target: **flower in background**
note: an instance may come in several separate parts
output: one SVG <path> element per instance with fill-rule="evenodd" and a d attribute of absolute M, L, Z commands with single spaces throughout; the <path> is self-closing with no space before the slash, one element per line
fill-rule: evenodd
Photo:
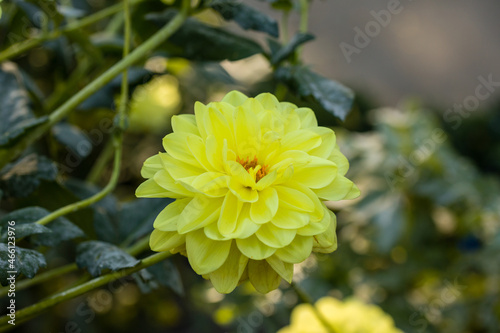
<path fill-rule="evenodd" d="M 210 280 L 220 293 L 229 293 L 241 282 L 248 279 L 259 292 L 265 293 L 277 288 L 282 278 L 290 282 L 293 274 L 293 265 L 303 261 L 313 252 L 331 253 L 336 249 L 336 217 L 321 200 L 355 199 L 359 194 L 358 188 L 344 176 L 348 169 L 348 162 L 336 143 L 335 133 L 330 129 L 318 126 L 314 112 L 307 108 L 298 108 L 290 103 L 281 102 L 267 92 L 251 99 L 241 93 L 234 91 L 229 93 L 219 102 L 195 104 L 195 115 L 182 114 L 172 117 L 173 132 L 162 139 L 166 152 L 152 156 L 145 161 L 141 173 L 147 180 L 137 188 L 137 197 L 168 197 L 177 199 L 161 212 L 156 219 L 150 241 L 151 250 L 178 252 L 186 256 L 195 272 Z"/>
<path fill-rule="evenodd" d="M 353 298 L 343 301 L 330 297 L 324 297 L 317 301 L 314 307 L 309 304 L 300 304 L 293 309 L 291 316 L 291 325 L 281 329 L 277 333 L 327 333 L 331 332 L 344 333 L 404 333 L 395 327 L 393 319 L 380 308 L 374 305 L 366 304 L 358 300 Z"/>

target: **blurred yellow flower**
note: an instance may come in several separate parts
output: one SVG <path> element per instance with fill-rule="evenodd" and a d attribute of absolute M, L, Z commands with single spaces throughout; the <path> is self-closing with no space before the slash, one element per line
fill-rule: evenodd
<path fill-rule="evenodd" d="M 327 333 L 331 332 L 342 333 L 404 333 L 395 327 L 393 319 L 385 313 L 378 306 L 366 304 L 353 298 L 343 301 L 330 297 L 324 297 L 317 301 L 314 309 L 312 305 L 308 304 L 301 304 L 295 307 L 291 315 L 291 325 L 281 329 L 277 333 Z M 318 311 L 321 318 L 320 320 L 316 311 Z"/>
<path fill-rule="evenodd" d="M 272 95 L 267 93 L 251 98 L 233 90 L 219 102 L 195 104 L 195 115 L 177 115 L 172 118 L 173 132 L 162 139 L 166 153 L 160 153 L 147 159 L 141 171 L 146 180 L 136 191 L 137 197 L 168 197 L 177 199 L 160 213 L 156 219 L 150 241 L 151 250 L 178 252 L 186 256 L 194 270 L 210 280 L 219 293 L 229 293 L 242 281 L 249 279 L 257 291 L 264 293 L 277 288 L 282 278 L 290 282 L 293 274 L 293 264 L 302 262 L 314 251 L 328 254 L 336 249 L 336 217 L 320 200 L 333 200 L 352 199 L 359 195 L 359 189 L 344 176 L 348 168 L 348 162 L 336 143 L 335 133 L 330 129 L 318 126 L 315 114 L 309 108 L 297 108 L 294 104 L 280 102 Z"/>

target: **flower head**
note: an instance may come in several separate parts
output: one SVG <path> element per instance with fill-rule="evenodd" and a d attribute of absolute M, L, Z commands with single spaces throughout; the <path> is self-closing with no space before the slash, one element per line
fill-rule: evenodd
<path fill-rule="evenodd" d="M 312 109 L 298 108 L 292 104 L 278 101 L 273 95 L 266 93 L 251 99 L 241 93 L 234 91 L 227 94 L 221 102 L 214 102 L 207 105 L 197 102 L 195 106 L 195 115 L 179 115 L 172 118 L 173 133 L 167 135 L 162 141 L 166 152 L 152 156 L 145 161 L 141 173 L 147 180 L 137 188 L 137 197 L 168 197 L 177 199 L 161 212 L 156 219 L 150 241 L 151 250 L 179 252 L 187 257 L 193 270 L 211 280 L 217 291 L 225 293 L 231 292 L 241 281 L 249 279 L 257 290 L 264 293 L 277 288 L 282 278 L 291 282 L 294 264 L 304 261 L 312 251 L 330 253 L 336 249 L 336 217 L 321 200 L 353 199 L 359 195 L 357 187 L 344 176 L 348 168 L 348 161 L 340 151 L 333 130 L 318 126 Z"/>
<path fill-rule="evenodd" d="M 403 332 L 395 327 L 393 319 L 385 313 L 377 305 L 369 305 L 355 299 L 349 299 L 343 302 L 331 297 L 324 297 L 317 301 L 315 305 L 315 310 L 311 304 L 301 304 L 295 307 L 292 312 L 290 325 L 278 331 L 278 333 L 327 333 L 331 331 L 345 333 L 401 333 Z M 316 310 L 321 315 L 320 319 Z"/>

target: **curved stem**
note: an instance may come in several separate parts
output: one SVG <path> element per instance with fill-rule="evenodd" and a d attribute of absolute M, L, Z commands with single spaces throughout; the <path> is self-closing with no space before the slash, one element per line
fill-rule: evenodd
<path fill-rule="evenodd" d="M 300 0 L 300 20 L 299 31 L 302 33 L 307 33 L 308 31 L 308 27 L 309 7 L 309 0 Z M 299 46 L 296 51 L 297 59 L 299 59 L 303 48 L 303 46 Z"/>
<path fill-rule="evenodd" d="M 30 287 L 44 282 L 48 280 L 51 280 L 59 276 L 67 274 L 72 272 L 78 270 L 76 263 L 73 263 L 55 268 L 37 275 L 31 279 L 24 279 L 17 282 L 16 280 L 16 291 L 20 291 Z M 149 249 L 149 234 L 138 241 L 133 245 L 127 248 L 126 251 L 131 255 L 135 257 L 142 252 L 147 249 Z M 0 290 L 0 297 L 3 297 L 8 294 L 9 287 L 2 287 Z"/>
<path fill-rule="evenodd" d="M 99 21 L 120 11 L 123 9 L 123 4 L 120 3 L 113 6 L 111 6 L 91 15 L 79 20 L 66 25 L 65 27 L 59 30 L 55 30 L 46 34 L 42 34 L 41 36 L 23 41 L 12 45 L 0 53 L 0 63 L 8 59 L 23 53 L 30 49 L 35 47 L 46 41 L 58 38 L 65 33 L 78 30 Z M 140 0 L 134 0 L 135 4 Z"/>
<path fill-rule="evenodd" d="M 188 16 L 190 2 L 187 0 L 183 0 L 181 10 L 166 26 L 162 28 L 146 41 L 131 52 L 128 56 L 117 63 L 77 93 L 52 113 L 51 113 L 47 122 L 37 127 L 24 137 L 16 144 L 8 149 L 0 149 L 0 169 L 11 160 L 18 156 L 32 143 L 38 139 L 54 124 L 58 122 L 65 117 L 87 98 L 131 65 L 143 58 L 146 54 L 160 45 L 169 37 L 179 29 Z"/>
<path fill-rule="evenodd" d="M 331 327 L 331 326 L 323 315 L 316 307 L 313 303 L 313 302 L 310 296 L 300 287 L 294 282 L 293 281 L 290 285 L 294 290 L 303 303 L 306 303 L 310 305 L 314 313 L 318 319 L 329 333 L 336 333 L 335 329 Z"/>
<path fill-rule="evenodd" d="M 142 260 L 139 264 L 134 267 L 128 268 L 101 276 L 59 293 L 53 295 L 40 302 L 17 311 L 16 314 L 16 320 L 22 321 L 23 319 L 37 315 L 46 310 L 60 303 L 80 295 L 104 285 L 129 275 L 133 273 L 153 265 L 171 256 L 171 252 L 162 252 L 150 256 Z M 6 315 L 0 318 L 0 327 L 5 327 L 10 319 L 11 318 Z"/>

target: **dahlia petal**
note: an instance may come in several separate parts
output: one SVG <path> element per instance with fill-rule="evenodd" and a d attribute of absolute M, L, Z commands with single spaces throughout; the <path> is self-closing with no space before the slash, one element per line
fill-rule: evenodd
<path fill-rule="evenodd" d="M 178 199 L 166 206 L 158 215 L 154 221 L 153 228 L 163 231 L 177 231 L 177 222 L 180 215 L 184 209 L 192 199 L 190 198 L 186 198 L 184 199 Z"/>
<path fill-rule="evenodd" d="M 183 186 L 175 181 L 170 175 L 169 172 L 164 169 L 160 170 L 162 171 L 157 172 L 153 178 L 156 183 L 163 188 L 171 192 L 179 194 L 172 198 L 181 197 L 191 197 L 195 195 Z"/>
<path fill-rule="evenodd" d="M 160 157 L 158 154 L 156 154 L 146 159 L 141 170 L 141 176 L 144 178 L 152 178 L 156 172 L 160 171 L 163 167 Z"/>
<path fill-rule="evenodd" d="M 269 93 L 262 93 L 255 97 L 256 100 L 260 102 L 263 107 L 268 110 L 274 110 L 278 108 L 280 104 L 280 103 L 277 98 L 273 95 Z"/>
<path fill-rule="evenodd" d="M 212 134 L 206 138 L 205 142 L 206 148 L 206 156 L 208 161 L 214 170 L 221 172 L 224 172 L 223 155 L 223 147 L 219 145 L 216 138 Z"/>
<path fill-rule="evenodd" d="M 271 223 L 280 228 L 285 229 L 297 229 L 303 227 L 309 223 L 310 217 L 307 213 L 304 213 L 289 209 L 280 205 L 277 211 L 275 216 L 272 218 Z"/>
<path fill-rule="evenodd" d="M 332 182 L 335 177 L 337 173 L 337 166 L 333 162 L 319 157 L 311 156 L 311 159 L 309 163 L 303 166 L 294 169 L 294 173 L 292 179 L 310 188 L 321 188 L 326 186 Z"/>
<path fill-rule="evenodd" d="M 255 202 L 258 200 L 259 194 L 258 196 L 258 191 L 242 184 L 239 180 L 236 180 L 234 176 L 230 179 L 228 186 L 229 184 L 229 188 L 234 195 L 240 200 L 244 202 Z"/>
<path fill-rule="evenodd" d="M 198 161 L 193 155 L 190 151 L 188 146 L 187 139 L 191 134 L 173 132 L 167 135 L 163 139 L 163 146 L 167 153 L 174 158 L 181 161 L 194 166 L 200 168 L 202 167 Z"/>
<path fill-rule="evenodd" d="M 282 261 L 275 255 L 272 256 L 266 259 L 267 262 L 273 269 L 275 271 L 286 281 L 290 283 L 291 283 L 293 277 L 293 273 L 294 265 L 290 263 L 286 263 Z"/>
<path fill-rule="evenodd" d="M 288 245 L 293 241 L 297 231 L 296 229 L 283 229 L 277 227 L 271 223 L 267 223 L 262 225 L 256 233 L 256 235 L 261 242 L 268 246 L 275 248 L 280 248 L 284 247 Z"/>
<path fill-rule="evenodd" d="M 310 223 L 303 227 L 297 230 L 297 234 L 303 236 L 313 236 L 318 235 L 326 231 L 330 225 L 332 219 L 331 214 L 333 214 L 328 208 L 324 207 L 324 213 L 323 217 L 320 221 L 316 222 L 311 221 Z"/>
<path fill-rule="evenodd" d="M 207 106 L 200 102 L 196 102 L 194 106 L 194 108 L 195 118 L 198 130 L 202 139 L 207 137 L 207 132 L 204 125 L 205 124 L 204 119 L 208 110 Z"/>
<path fill-rule="evenodd" d="M 206 236 L 211 239 L 214 240 L 220 241 L 232 239 L 232 237 L 227 237 L 222 235 L 219 230 L 216 222 L 208 225 L 203 228 L 204 231 Z"/>
<path fill-rule="evenodd" d="M 286 207 L 287 206 L 292 209 L 297 210 L 308 212 L 314 211 L 315 207 L 313 201 L 305 194 L 297 190 L 290 187 L 279 185 L 281 186 L 275 186 L 276 191 L 277 190 L 280 202 L 282 204 Z"/>
<path fill-rule="evenodd" d="M 281 282 L 281 278 L 277 272 L 269 265 L 267 261 L 263 260 L 255 261 L 257 260 L 250 260 L 248 263 L 248 276 L 250 281 L 257 291 L 261 293 L 266 293 L 277 288 Z"/>
<path fill-rule="evenodd" d="M 228 122 L 222 113 L 218 109 L 214 107 L 213 103 L 208 104 L 208 111 L 205 117 L 205 128 L 208 136 L 214 136 L 217 141 L 219 146 L 221 146 L 224 140 L 227 140 L 229 146 L 232 147 L 234 146 L 234 138 L 233 133 L 230 129 Z"/>
<path fill-rule="evenodd" d="M 335 147 L 336 143 L 336 136 L 333 130 L 329 128 L 323 127 L 315 127 L 315 128 L 308 129 L 320 135 L 322 141 L 321 145 L 309 151 L 309 154 L 322 158 L 328 158 Z"/>
<path fill-rule="evenodd" d="M 317 127 L 318 125 L 314 111 L 313 112 L 310 108 L 306 108 L 302 107 L 304 108 L 297 108 L 295 111 L 299 117 L 301 121 L 301 127 L 302 129 L 313 128 Z"/>
<path fill-rule="evenodd" d="M 254 112 L 258 112 L 257 110 L 262 108 L 261 104 L 256 100 L 250 97 L 244 104 L 236 109 L 234 114 L 235 120 L 234 119 L 235 125 L 234 130 L 236 139 L 238 156 L 243 158 L 248 157 L 252 158 L 257 155 L 260 149 L 261 133 L 260 127 Z"/>
<path fill-rule="evenodd" d="M 199 275 L 210 273 L 221 267 L 228 257 L 232 241 L 215 241 L 205 236 L 203 229 L 188 233 L 186 236 L 186 246 L 187 256 L 191 266 Z"/>
<path fill-rule="evenodd" d="M 233 241 L 228 256 L 226 260 L 222 266 L 209 274 L 209 277 L 215 289 L 220 293 L 230 293 L 235 289 L 239 282 L 246 267 L 248 262 L 248 258 L 241 253 Z"/>
<path fill-rule="evenodd" d="M 251 204 L 250 217 L 255 223 L 260 224 L 270 221 L 276 213 L 278 209 L 279 203 L 277 191 L 273 188 L 267 188 L 259 192 L 259 200 Z"/>
<path fill-rule="evenodd" d="M 193 134 L 197 136 L 199 136 L 199 132 L 194 115 L 188 114 L 179 114 L 181 115 L 176 115 L 172 116 L 171 121 L 173 131 L 176 132 L 180 133 L 180 132 Z"/>
<path fill-rule="evenodd" d="M 317 134 L 310 130 L 303 129 L 295 131 L 289 132 L 283 137 L 281 141 L 283 150 L 296 150 L 309 151 L 317 147 L 321 144 L 321 136 Z"/>
<path fill-rule="evenodd" d="M 235 196 L 230 192 L 228 192 L 222 204 L 221 212 L 217 224 L 218 228 L 220 232 L 223 236 L 227 236 L 231 234 L 235 231 L 237 225 L 238 217 L 242 207 L 242 202 Z"/>
<path fill-rule="evenodd" d="M 169 251 L 175 248 L 184 244 L 186 238 L 185 235 L 181 235 L 176 232 L 167 232 L 154 229 L 150 237 L 150 241 L 149 242 L 151 250 L 158 252 Z"/>
<path fill-rule="evenodd" d="M 238 219 L 235 230 L 231 234 L 227 234 L 232 238 L 246 238 L 254 234 L 261 226 L 252 221 L 250 217 L 250 203 L 244 203 L 238 217 Z"/>
<path fill-rule="evenodd" d="M 333 212 L 329 211 L 330 218 L 331 218 L 329 226 L 326 231 L 314 237 L 313 249 L 315 252 L 326 253 L 331 253 L 337 249 L 337 238 L 335 230 L 336 228 L 336 217 Z"/>
<path fill-rule="evenodd" d="M 299 183 L 290 181 L 286 184 L 291 188 L 297 190 L 307 196 L 314 205 L 314 209 L 310 212 L 310 216 L 311 220 L 315 222 L 319 221 L 323 218 L 324 214 L 324 204 L 320 201 L 318 197 L 312 190 L 305 186 Z"/>
<path fill-rule="evenodd" d="M 255 188 L 260 191 L 261 191 L 272 185 L 276 180 L 278 176 L 277 170 L 274 170 L 266 175 L 258 181 Z"/>
<path fill-rule="evenodd" d="M 192 154 L 196 159 L 201 166 L 206 170 L 215 170 L 209 162 L 207 158 L 206 148 L 205 143 L 201 138 L 197 136 L 192 135 L 187 137 L 187 144 L 189 149 Z"/>
<path fill-rule="evenodd" d="M 339 147 L 337 144 L 334 150 L 333 150 L 328 158 L 328 159 L 336 164 L 338 168 L 338 173 L 343 176 L 346 174 L 349 167 L 349 162 L 345 156 L 340 152 Z"/>
<path fill-rule="evenodd" d="M 209 198 L 202 196 L 196 196 L 189 203 L 180 214 L 178 222 L 178 231 L 181 235 L 204 227 L 211 223 L 216 222 L 220 214 L 222 199 L 218 198 L 209 199 Z"/>
<path fill-rule="evenodd" d="M 245 102 L 248 98 L 247 96 L 242 93 L 238 91 L 233 90 L 225 95 L 221 102 L 224 102 L 230 104 L 234 106 L 239 106 Z"/>
<path fill-rule="evenodd" d="M 272 255 L 276 252 L 276 249 L 268 246 L 263 243 L 254 235 L 244 239 L 236 239 L 237 246 L 242 253 L 251 259 L 258 260 L 265 259 Z"/>
<path fill-rule="evenodd" d="M 314 189 L 314 191 L 318 197 L 324 200 L 329 200 L 336 201 L 344 199 L 352 199 L 359 196 L 359 190 L 354 183 L 350 180 L 343 176 L 338 175 L 328 186 L 318 189 Z"/>
<path fill-rule="evenodd" d="M 218 172 L 206 172 L 196 177 L 191 183 L 191 186 L 198 191 L 203 193 L 208 196 L 213 197 L 220 197 L 225 195 L 228 191 L 228 184 L 229 176 Z"/>
<path fill-rule="evenodd" d="M 174 180 L 180 179 L 181 178 L 185 178 L 197 176 L 205 171 L 199 167 L 189 164 L 183 161 L 177 159 L 173 157 L 166 153 L 159 153 L 162 162 L 164 167 L 168 172 Z"/>
<path fill-rule="evenodd" d="M 285 262 L 292 263 L 299 263 L 303 261 L 309 257 L 312 251 L 313 245 L 313 238 L 297 235 L 293 241 L 287 246 L 276 250 L 276 255 L 279 259 Z"/>
<path fill-rule="evenodd" d="M 136 197 L 149 198 L 165 198 L 167 197 L 174 198 L 176 197 L 174 193 L 165 189 L 159 185 L 152 179 L 148 179 L 139 185 L 135 193 Z"/>

